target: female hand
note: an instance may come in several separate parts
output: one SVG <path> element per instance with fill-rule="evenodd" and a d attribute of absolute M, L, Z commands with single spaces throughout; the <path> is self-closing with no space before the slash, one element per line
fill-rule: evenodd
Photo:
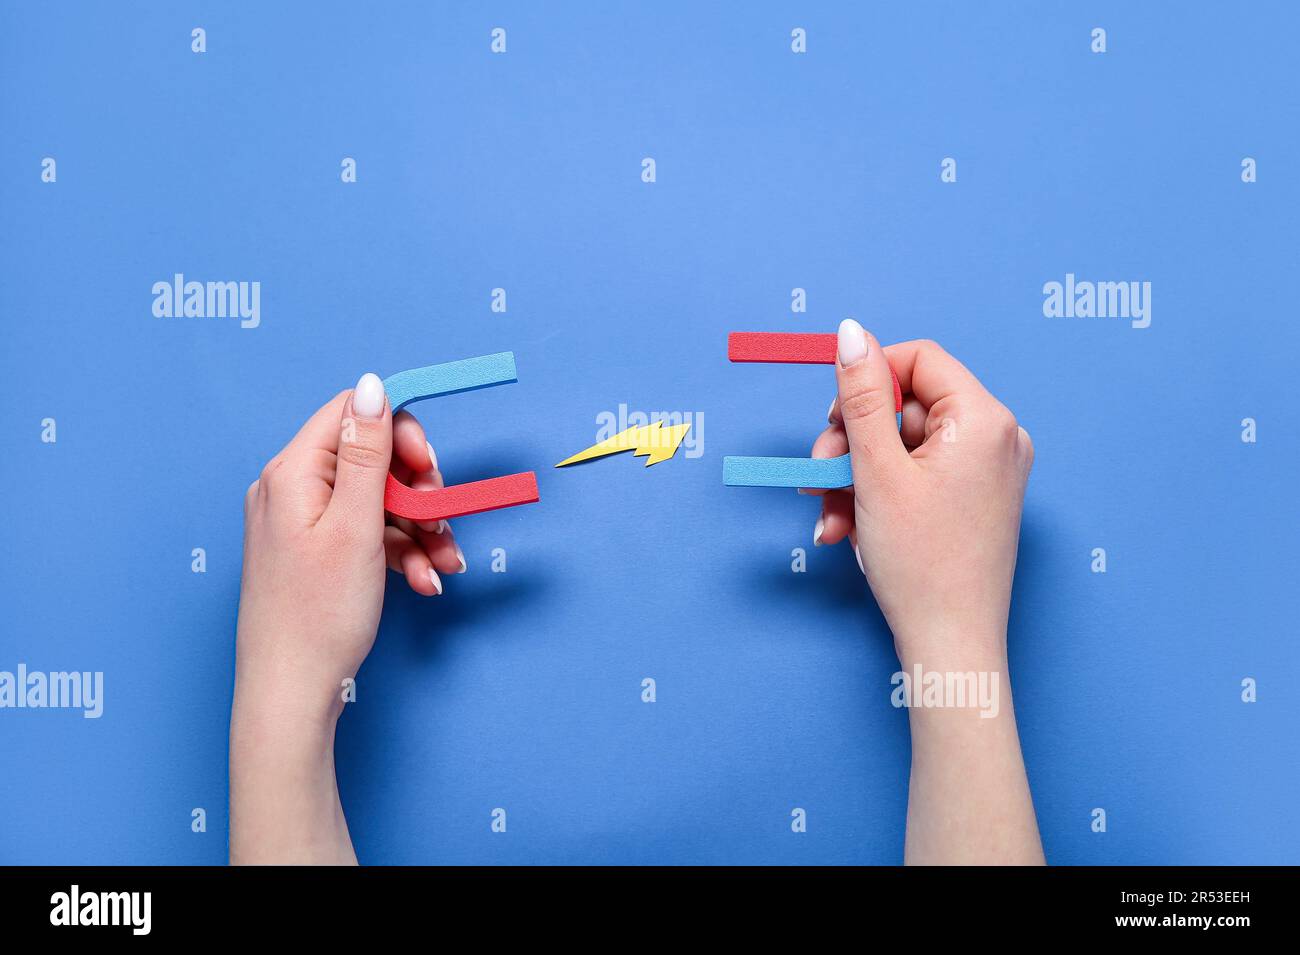
<path fill-rule="evenodd" d="M 853 488 L 825 493 L 814 537 L 819 545 L 850 538 L 862 569 L 894 635 L 903 680 L 938 674 L 946 687 L 969 678 L 988 691 L 988 698 L 930 701 L 914 681 L 906 698 L 912 735 L 912 759 L 905 852 L 906 863 L 1042 863 L 1043 855 L 1018 737 L 1007 671 L 1006 633 L 1023 498 L 1034 452 L 1028 434 L 966 368 L 932 342 L 914 341 L 883 348 L 853 320 L 845 320 L 839 330 L 837 373 L 839 395 L 829 411 L 830 427 L 816 440 L 814 458 L 851 454 Z M 891 365 L 905 394 L 901 432 L 896 423 Z"/>
<path fill-rule="evenodd" d="M 875 597 L 893 631 L 900 658 L 906 663 L 916 651 L 953 647 L 1003 650 L 1024 491 L 1033 460 L 1033 443 L 1011 414 L 965 367 L 932 341 L 911 341 L 884 348 L 855 321 L 845 320 L 839 330 L 838 394 L 829 411 L 830 426 L 816 439 L 811 456 L 822 459 L 852 452 L 853 488 L 824 493 L 823 510 L 814 533 L 816 544 L 834 544 L 848 536 Z M 901 432 L 897 425 L 891 366 L 904 394 Z"/>
<path fill-rule="evenodd" d="M 321 408 L 268 464 L 246 493 L 244 559 L 237 633 L 236 678 L 231 731 L 231 861 L 354 861 L 334 782 L 332 754 L 334 725 L 343 708 L 344 682 L 356 674 L 374 642 L 382 609 L 386 567 L 402 572 L 412 590 L 429 597 L 443 593 L 443 576 L 465 571 L 465 560 L 445 521 L 415 524 L 386 516 L 382 503 L 390 466 L 398 479 L 419 490 L 443 486 L 436 458 L 418 422 L 404 411 L 392 417 L 380 378 L 367 373 L 353 391 L 345 391 Z"/>

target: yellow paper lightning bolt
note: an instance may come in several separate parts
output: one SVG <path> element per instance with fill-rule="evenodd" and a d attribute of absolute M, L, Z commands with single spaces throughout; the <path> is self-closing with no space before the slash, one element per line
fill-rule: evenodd
<path fill-rule="evenodd" d="M 635 456 L 648 456 L 646 467 L 672 458 L 691 425 L 689 423 L 664 427 L 662 421 L 655 421 L 648 425 L 631 427 L 558 463 L 556 468 L 632 449 Z"/>

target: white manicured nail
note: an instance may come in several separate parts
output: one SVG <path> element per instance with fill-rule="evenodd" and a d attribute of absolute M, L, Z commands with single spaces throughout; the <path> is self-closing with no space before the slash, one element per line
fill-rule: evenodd
<path fill-rule="evenodd" d="M 815 525 L 813 537 L 814 546 L 822 546 L 822 540 L 821 540 L 824 530 L 824 516 L 819 516 Z"/>
<path fill-rule="evenodd" d="M 385 394 L 382 382 L 374 373 L 366 373 L 359 380 L 354 391 L 353 400 L 353 409 L 355 414 L 364 418 L 377 418 L 382 416 L 385 402 Z"/>
<path fill-rule="evenodd" d="M 440 577 L 434 568 L 429 568 L 429 577 L 437 595 L 441 595 L 443 591 L 442 584 Z"/>
<path fill-rule="evenodd" d="M 438 459 L 431 444 L 426 440 L 426 446 L 432 469 L 438 469 Z"/>
<path fill-rule="evenodd" d="M 827 417 L 828 423 L 834 423 L 834 412 L 837 402 L 837 398 L 832 400 L 828 408 Z"/>
<path fill-rule="evenodd" d="M 864 330 L 860 324 L 852 319 L 846 319 L 841 322 L 838 331 L 838 356 L 841 367 L 848 368 L 855 364 L 866 356 L 867 350 L 867 343 Z"/>
<path fill-rule="evenodd" d="M 859 548 L 855 543 L 853 549 L 860 570 L 865 576 L 865 570 Z"/>
<path fill-rule="evenodd" d="M 467 569 L 466 561 L 461 547 L 457 544 L 456 547 L 456 553 L 460 566 L 457 572 L 459 574 L 465 573 Z"/>

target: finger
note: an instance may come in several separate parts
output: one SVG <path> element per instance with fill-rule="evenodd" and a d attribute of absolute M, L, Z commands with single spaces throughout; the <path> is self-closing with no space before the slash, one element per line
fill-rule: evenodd
<path fill-rule="evenodd" d="M 863 560 L 857 540 L 856 530 L 856 526 L 849 531 L 848 539 L 861 572 L 865 577 L 865 568 Z"/>
<path fill-rule="evenodd" d="M 1024 473 L 1026 477 L 1032 468 L 1035 453 L 1033 443 L 1028 432 L 1022 427 L 1018 427 L 1017 442 L 1017 447 Z"/>
<path fill-rule="evenodd" d="M 429 456 L 434 465 L 432 469 L 412 476 L 407 485 L 416 490 L 434 490 L 444 487 L 443 477 L 437 469 L 437 458 L 431 446 L 427 446 Z M 444 520 L 414 522 L 423 530 L 433 533 L 441 533 L 447 531 L 449 524 Z"/>
<path fill-rule="evenodd" d="M 421 530 L 416 533 L 418 539 L 432 565 L 442 574 L 451 575 L 466 573 L 467 565 L 463 552 L 450 531 L 434 533 Z"/>
<path fill-rule="evenodd" d="M 397 528 L 388 526 L 384 531 L 384 546 L 386 561 L 389 569 L 402 573 L 413 590 L 425 596 L 434 596 L 442 594 L 442 582 L 421 545 Z"/>
<path fill-rule="evenodd" d="M 337 452 L 339 433 L 338 424 L 343 407 L 351 392 L 345 390 L 341 392 L 314 413 L 286 446 L 283 453 L 315 449 Z"/>
<path fill-rule="evenodd" d="M 865 488 L 898 480 L 912 464 L 899 437 L 894 386 L 888 359 L 876 339 L 854 320 L 846 319 L 839 326 L 836 372 L 839 396 L 839 408 L 847 435 L 855 486 Z"/>
<path fill-rule="evenodd" d="M 904 393 L 914 395 L 926 409 L 946 398 L 965 393 L 986 393 L 984 387 L 973 374 L 935 342 L 927 340 L 915 340 L 887 346 L 884 351 Z"/>
<path fill-rule="evenodd" d="M 384 491 L 392 456 L 392 430 L 391 415 L 382 383 L 377 376 L 368 373 L 361 378 L 343 409 L 339 429 L 338 461 L 332 496 L 324 519 L 348 523 L 358 536 L 358 544 L 380 546 L 386 516 L 383 507 Z"/>
<path fill-rule="evenodd" d="M 854 500 L 850 491 L 840 489 L 827 492 L 822 499 L 822 512 L 817 525 L 814 530 L 814 542 L 816 546 L 837 544 L 847 536 L 853 526 Z"/>
<path fill-rule="evenodd" d="M 393 447 L 394 463 L 399 462 L 407 468 L 409 474 L 423 473 L 437 467 L 436 459 L 422 427 L 417 419 L 409 413 L 403 410 L 393 416 Z"/>
<path fill-rule="evenodd" d="M 925 411 L 919 442 L 915 441 L 917 416 L 914 409 L 909 415 L 905 406 L 906 443 L 915 450 L 912 457 L 916 460 L 943 453 L 957 446 L 954 436 L 973 422 L 977 425 L 987 409 L 1001 406 L 974 375 L 934 341 L 922 340 L 902 343 L 886 350 L 903 387 L 917 400 Z M 941 432 L 945 440 L 932 440 L 935 434 Z"/>
<path fill-rule="evenodd" d="M 926 438 L 926 428 L 927 410 L 915 396 L 907 395 L 904 400 L 900 433 L 905 447 L 914 448 L 922 444 Z"/>
<path fill-rule="evenodd" d="M 416 489 L 431 489 L 443 486 L 441 476 L 436 473 L 437 458 L 418 420 L 404 410 L 394 416 L 393 431 L 394 446 L 392 471 L 398 480 Z M 417 526 L 429 531 L 437 531 L 445 527 L 445 521 L 422 521 Z M 434 483 L 420 477 L 432 472 L 437 476 Z"/>
<path fill-rule="evenodd" d="M 262 475 L 273 474 L 289 463 L 292 473 L 300 474 L 306 469 L 315 468 L 319 463 L 310 452 L 319 449 L 333 454 L 337 451 L 338 435 L 337 425 L 343 404 L 350 392 L 344 391 L 316 411 L 285 446 L 264 467 Z M 332 474 L 326 476 L 332 478 Z"/>
<path fill-rule="evenodd" d="M 811 451 L 811 457 L 817 459 L 827 459 L 837 457 L 849 452 L 849 446 L 847 434 L 842 424 L 828 426 L 818 437 L 815 441 Z"/>
<path fill-rule="evenodd" d="M 449 530 L 449 526 L 445 520 L 429 521 L 415 521 L 408 518 L 396 517 L 389 515 L 388 520 L 389 525 L 398 528 L 412 538 L 416 538 L 421 530 L 436 534 L 443 533 Z M 426 524 L 430 526 L 426 528 Z"/>
<path fill-rule="evenodd" d="M 842 425 L 831 425 L 824 430 L 815 441 L 811 451 L 811 457 L 815 459 L 826 459 L 838 457 L 849 452 L 848 439 Z M 827 493 L 826 489 L 814 488 L 800 488 L 798 493 L 816 496 L 821 496 Z"/>

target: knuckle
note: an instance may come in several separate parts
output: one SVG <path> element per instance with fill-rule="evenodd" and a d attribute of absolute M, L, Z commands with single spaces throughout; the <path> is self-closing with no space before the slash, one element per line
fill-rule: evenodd
<path fill-rule="evenodd" d="M 840 398 L 840 409 L 842 418 L 847 422 L 864 420 L 883 413 L 888 405 L 888 412 L 892 415 L 894 411 L 894 402 L 892 392 L 887 399 L 884 393 L 876 389 L 869 388 Z"/>
<path fill-rule="evenodd" d="M 1017 442 L 1019 438 L 1020 427 L 1013 413 L 1003 407 L 997 418 L 997 426 L 999 430 L 999 435 L 1004 439 L 1013 442 Z"/>
<path fill-rule="evenodd" d="M 1013 445 L 1018 440 L 1019 430 L 1018 422 L 1012 412 L 1004 406 L 994 401 L 982 416 L 983 422 L 983 429 L 988 436 L 990 440 L 1002 443 L 1009 443 Z"/>
<path fill-rule="evenodd" d="M 951 442 L 966 437 L 973 416 L 968 401 L 962 395 L 949 395 L 940 399 L 928 410 L 925 423 L 925 435 L 927 439 L 936 433 L 942 433 L 946 441 Z"/>
<path fill-rule="evenodd" d="M 961 393 L 954 393 L 943 396 L 929 408 L 929 416 L 936 418 L 965 418 L 974 417 L 978 409 L 972 402 L 969 396 Z"/>
<path fill-rule="evenodd" d="M 342 444 L 339 450 L 339 460 L 352 467 L 364 469 L 388 469 L 390 461 L 390 455 L 382 448 L 362 440 Z"/>
<path fill-rule="evenodd" d="M 921 355 L 937 356 L 947 354 L 942 346 L 936 341 L 932 339 L 919 339 L 917 342 L 917 352 Z"/>
<path fill-rule="evenodd" d="M 261 471 L 258 480 L 253 484 L 270 487 L 275 479 L 275 476 L 284 464 L 284 457 L 280 454 L 270 460 Z"/>

